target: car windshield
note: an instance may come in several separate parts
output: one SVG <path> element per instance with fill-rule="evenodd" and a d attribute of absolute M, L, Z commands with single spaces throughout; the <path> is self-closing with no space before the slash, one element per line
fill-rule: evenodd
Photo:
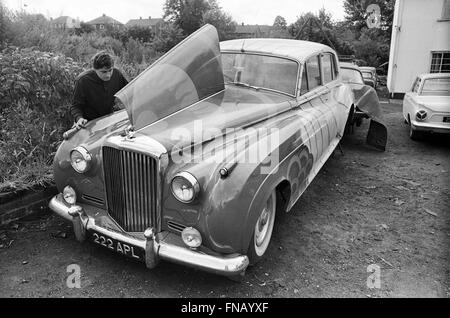
<path fill-rule="evenodd" d="M 289 59 L 276 57 L 253 54 L 231 53 L 222 53 L 222 60 L 224 79 L 225 83 L 243 86 L 256 89 L 266 89 L 280 92 L 294 96 L 296 95 L 298 68 L 298 63 Z"/>
<path fill-rule="evenodd" d="M 363 77 L 367 79 L 371 79 L 372 77 L 372 73 L 370 72 L 362 72 Z"/>
<path fill-rule="evenodd" d="M 424 82 L 422 89 L 421 95 L 447 96 L 450 96 L 450 77 L 446 77 L 444 78 L 434 78 L 426 79 Z"/>
<path fill-rule="evenodd" d="M 353 69 L 341 68 L 341 72 L 343 81 L 349 83 L 364 84 L 361 74 L 358 70 Z"/>

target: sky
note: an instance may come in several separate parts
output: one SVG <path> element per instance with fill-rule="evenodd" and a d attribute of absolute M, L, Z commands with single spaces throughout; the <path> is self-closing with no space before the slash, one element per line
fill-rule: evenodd
<path fill-rule="evenodd" d="M 29 13 L 42 13 L 48 18 L 56 18 L 63 15 L 69 16 L 73 18 L 78 18 L 82 21 L 87 22 L 105 14 L 123 23 L 127 23 L 130 19 L 145 18 L 159 18 L 163 16 L 163 7 L 166 0 L 61 0 L 0 0 L 10 9 L 14 11 L 22 9 Z M 294 23 L 299 15 L 310 11 L 316 13 L 323 7 L 332 14 L 334 20 L 344 20 L 343 0 L 218 0 L 219 4 L 225 12 L 229 13 L 237 23 L 254 24 L 263 24 L 272 25 L 277 15 L 284 17 L 288 24 Z"/>

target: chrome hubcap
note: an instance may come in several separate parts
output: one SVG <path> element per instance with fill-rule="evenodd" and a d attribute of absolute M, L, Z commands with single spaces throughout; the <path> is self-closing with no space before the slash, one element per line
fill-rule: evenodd
<path fill-rule="evenodd" d="M 254 240 L 255 244 L 255 250 L 258 256 L 262 256 L 267 248 L 269 244 L 273 228 L 274 221 L 275 215 L 275 201 L 276 199 L 275 192 L 273 192 L 267 201 L 265 206 L 261 214 L 256 223 L 255 228 L 255 236 Z"/>

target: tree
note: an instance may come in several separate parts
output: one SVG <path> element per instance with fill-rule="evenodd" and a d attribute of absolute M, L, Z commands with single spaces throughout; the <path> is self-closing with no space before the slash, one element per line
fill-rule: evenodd
<path fill-rule="evenodd" d="M 202 24 L 210 24 L 216 27 L 219 37 L 221 41 L 225 40 L 230 39 L 232 34 L 236 31 L 236 23 L 229 14 L 224 12 L 219 6 L 211 5 L 211 9 L 205 12 L 203 16 Z"/>
<path fill-rule="evenodd" d="M 189 35 L 194 32 L 201 27 L 203 19 L 203 15 L 209 10 L 211 9 L 211 4 L 206 0 L 166 0 L 164 7 L 164 18 L 173 23 L 182 30 L 185 35 Z"/>
<path fill-rule="evenodd" d="M 154 37 L 154 34 L 151 28 L 149 27 L 135 26 L 133 26 L 126 29 L 126 37 L 128 38 L 132 38 L 139 41 L 146 43 L 151 42 Z"/>
<path fill-rule="evenodd" d="M 173 24 L 166 24 L 160 28 L 160 32 L 154 39 L 152 45 L 155 51 L 159 52 L 164 53 L 168 51 L 177 44 L 184 39 L 183 31 L 180 28 Z"/>
<path fill-rule="evenodd" d="M 6 43 L 7 39 L 7 26 L 9 23 L 8 17 L 7 14 L 7 10 L 4 6 L 2 1 L 0 1 L 0 49 Z"/>
<path fill-rule="evenodd" d="M 346 14 L 345 19 L 352 24 L 359 37 L 360 33 L 363 28 L 367 28 L 367 19 L 369 15 L 366 11 L 368 6 L 372 4 L 378 5 L 380 9 L 381 17 L 381 28 L 385 30 L 387 34 L 391 35 L 392 27 L 394 10 L 395 4 L 395 0 L 369 0 L 371 1 L 363 0 L 344 0 L 344 10 Z"/>
<path fill-rule="evenodd" d="M 276 29 L 287 30 L 287 24 L 285 18 L 281 16 L 277 16 L 274 21 L 273 25 Z"/>
<path fill-rule="evenodd" d="M 354 40 L 353 44 L 355 51 L 356 57 L 363 60 L 370 65 L 376 67 L 385 62 L 389 61 L 389 52 L 392 29 L 395 0 L 370 0 L 370 2 L 365 0 L 344 0 L 344 8 L 346 15 L 345 19 L 349 28 L 354 34 Z M 380 28 L 370 28 L 366 20 L 369 16 L 367 9 L 370 4 L 374 4 L 379 6 L 381 15 Z"/>
<path fill-rule="evenodd" d="M 90 33 L 94 31 L 95 31 L 95 27 L 93 25 L 85 23 L 86 22 L 81 22 L 80 24 L 80 28 L 79 32 L 80 34 L 83 33 Z"/>
<path fill-rule="evenodd" d="M 353 50 L 350 44 L 339 38 L 335 30 L 335 23 L 333 23 L 331 14 L 322 9 L 316 14 L 310 12 L 303 14 L 292 24 L 288 28 L 289 31 L 293 38 L 321 43 L 329 46 L 335 49 L 340 55 L 349 55 L 353 54 Z"/>

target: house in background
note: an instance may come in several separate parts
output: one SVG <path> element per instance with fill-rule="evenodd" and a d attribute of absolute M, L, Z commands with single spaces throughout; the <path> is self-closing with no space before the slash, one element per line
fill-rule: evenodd
<path fill-rule="evenodd" d="M 234 38 L 260 38 L 269 37 L 271 34 L 273 27 L 268 25 L 244 25 L 244 23 L 240 24 L 242 25 L 237 25 L 234 34 Z"/>
<path fill-rule="evenodd" d="M 95 29 L 100 31 L 105 30 L 108 28 L 117 29 L 122 29 L 124 28 L 124 24 L 104 14 L 103 15 L 93 20 L 86 22 L 87 24 L 92 25 Z"/>
<path fill-rule="evenodd" d="M 71 29 L 76 29 L 80 28 L 80 23 L 79 19 L 74 19 L 68 16 L 61 16 L 55 19 L 51 19 L 50 23 L 53 28 L 58 29 L 64 30 Z"/>
<path fill-rule="evenodd" d="M 159 34 L 161 29 L 165 24 L 166 22 L 161 18 L 154 18 L 152 19 L 150 15 L 148 19 L 142 19 L 142 16 L 138 19 L 132 19 L 128 21 L 125 25 L 127 28 L 136 27 L 150 28 L 154 34 Z"/>
<path fill-rule="evenodd" d="M 387 87 L 392 98 L 402 98 L 405 93 L 411 90 L 413 82 L 417 75 L 424 73 L 437 73 L 450 72 L 450 0 L 434 0 L 430 1 L 416 0 L 397 0 L 395 4 L 388 73 L 387 82 Z"/>

